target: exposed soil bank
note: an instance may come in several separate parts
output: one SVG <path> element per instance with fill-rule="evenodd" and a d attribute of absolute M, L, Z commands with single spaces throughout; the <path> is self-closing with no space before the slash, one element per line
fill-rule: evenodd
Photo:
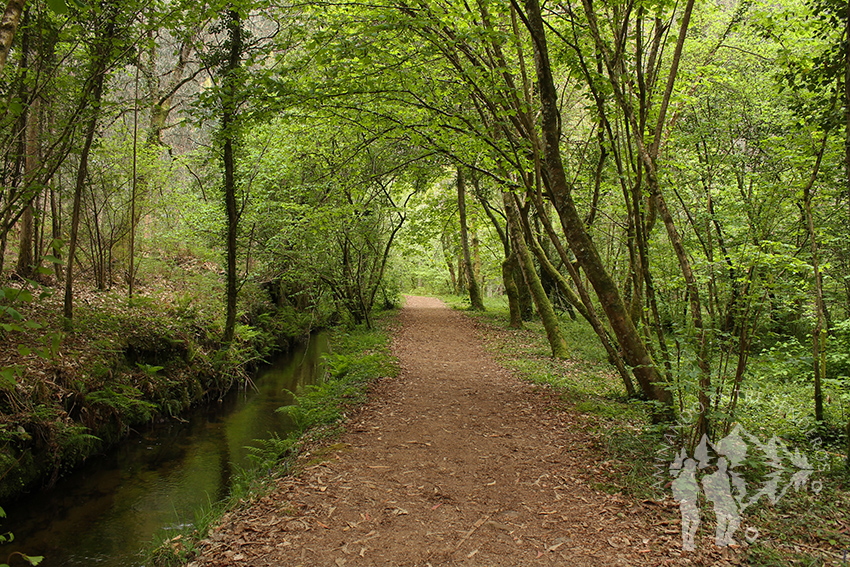
<path fill-rule="evenodd" d="M 593 490 L 588 479 L 601 460 L 593 447 L 597 441 L 583 431 L 582 416 L 567 408 L 555 392 L 523 382 L 495 363 L 479 341 L 473 321 L 432 299 L 413 297 L 400 315 L 402 328 L 392 343 L 402 372 L 397 379 L 383 381 L 373 393 L 371 402 L 349 422 L 347 434 L 317 463 L 304 456 L 302 473 L 281 479 L 275 490 L 251 507 L 228 515 L 201 546 L 202 552 L 191 567 L 306 565 L 590 565 L 731 564 L 737 561 L 706 542 L 698 553 L 682 554 L 678 525 L 671 525 L 669 509 L 660 513 L 656 503 L 642 503 Z"/>

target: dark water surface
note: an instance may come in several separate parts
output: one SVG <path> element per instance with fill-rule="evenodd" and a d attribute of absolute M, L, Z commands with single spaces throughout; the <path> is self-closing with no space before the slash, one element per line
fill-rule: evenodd
<path fill-rule="evenodd" d="M 251 465 L 248 447 L 254 440 L 268 438 L 273 431 L 283 436 L 293 427 L 286 416 L 274 410 L 293 401 L 287 390 L 295 391 L 320 379 L 320 357 L 327 349 L 327 336 L 313 335 L 308 344 L 283 357 L 255 377 L 255 388 L 233 393 L 221 403 L 197 410 L 183 423 L 171 422 L 133 436 L 108 454 L 89 459 L 83 468 L 60 481 L 54 489 L 25 498 L 20 502 L 6 507 L 7 516 L 1 528 L 14 532 L 15 542 L 0 547 L 0 564 L 14 551 L 45 556 L 42 567 L 100 566 L 107 567 L 135 567 L 143 564 L 139 552 L 162 530 L 174 530 L 194 521 L 193 510 L 227 495 L 234 471 Z"/>

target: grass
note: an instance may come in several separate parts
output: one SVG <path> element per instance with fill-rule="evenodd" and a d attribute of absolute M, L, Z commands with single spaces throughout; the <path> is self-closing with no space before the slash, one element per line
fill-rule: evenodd
<path fill-rule="evenodd" d="M 598 490 L 621 493 L 638 500 L 672 501 L 669 466 L 683 445 L 676 435 L 670 436 L 664 427 L 652 426 L 645 402 L 626 400 L 624 386 L 606 360 L 605 352 L 588 324 L 562 317 L 562 325 L 569 344 L 571 359 L 564 361 L 553 360 L 541 324 L 527 321 L 523 330 L 507 329 L 508 313 L 505 300 L 488 298 L 485 302 L 486 313 L 469 312 L 484 325 L 485 341 L 504 365 L 531 382 L 547 384 L 558 389 L 562 398 L 587 417 L 599 441 L 599 448 L 607 465 L 594 486 Z M 837 449 L 816 453 L 810 450 L 809 461 L 816 469 L 804 491 L 790 490 L 773 505 L 764 497 L 746 511 L 742 527 L 757 529 L 759 534 L 743 554 L 743 559 L 750 565 L 850 565 L 850 477 L 842 465 Z M 793 379 L 771 380 L 762 375 L 761 379 L 748 382 L 748 395 L 741 403 L 738 420 L 744 427 L 764 440 L 776 433 L 792 446 L 795 440 L 810 449 L 819 432 L 805 434 L 812 424 L 805 418 L 810 410 L 806 405 L 807 395 L 801 396 L 801 384 Z M 713 515 L 704 505 L 703 530 L 713 535 Z M 443 297 L 455 309 L 468 309 L 469 301 L 459 297 Z M 763 464 L 749 462 L 754 477 L 766 471 Z M 678 511 L 674 504 L 666 509 L 672 521 L 677 521 Z M 825 431 L 824 438 L 828 443 L 830 431 Z"/>

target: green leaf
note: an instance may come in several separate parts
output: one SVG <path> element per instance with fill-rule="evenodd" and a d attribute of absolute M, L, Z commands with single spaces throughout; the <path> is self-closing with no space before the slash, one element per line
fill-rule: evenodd
<path fill-rule="evenodd" d="M 54 356 L 58 354 L 61 341 L 63 337 L 62 333 L 57 332 L 51 335 L 51 346 L 52 352 Z"/>
<path fill-rule="evenodd" d="M 53 255 L 45 255 L 44 257 L 43 255 L 43 260 L 56 264 L 62 264 L 62 260 Z"/>
<path fill-rule="evenodd" d="M 15 321 L 19 322 L 23 319 L 20 313 L 16 310 L 10 307 L 0 306 L 0 316 L 7 315 Z"/>
<path fill-rule="evenodd" d="M 17 349 L 20 355 L 24 357 L 29 355 L 32 352 L 30 348 L 24 345 L 18 345 Z"/>
<path fill-rule="evenodd" d="M 51 10 L 58 14 L 67 14 L 67 7 L 64 0 L 47 0 L 47 4 Z"/>
<path fill-rule="evenodd" d="M 0 370 L 0 388 L 7 390 L 15 388 L 16 384 L 15 375 L 16 377 L 16 372 L 14 368 L 8 368 Z"/>
<path fill-rule="evenodd" d="M 38 565 L 45 558 L 42 556 L 28 556 L 24 554 L 21 554 L 22 558 L 26 561 L 28 562 L 32 565 Z"/>

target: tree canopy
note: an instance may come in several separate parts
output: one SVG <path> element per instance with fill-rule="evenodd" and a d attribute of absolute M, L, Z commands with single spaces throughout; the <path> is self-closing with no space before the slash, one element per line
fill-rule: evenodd
<path fill-rule="evenodd" d="M 104 290 L 132 284 L 145 262 L 182 254 L 210 260 L 221 274 L 224 343 L 230 343 L 245 312 L 243 298 L 260 288 L 277 304 L 304 311 L 322 305 L 350 323 L 370 325 L 374 308 L 396 304 L 402 290 L 468 294 L 472 308 L 484 309 L 482 297 L 506 297 L 515 327 L 538 313 L 555 358 L 571 354 L 561 319 L 580 317 L 593 327 L 628 395 L 650 401 L 657 422 L 698 409 L 685 434 L 692 440 L 725 434 L 741 416 L 741 389 L 765 381 L 780 351 L 804 360 L 792 377 L 820 424 L 839 429 L 850 407 L 850 249 L 850 58 L 846 4 L 828 0 L 718 3 L 629 0 L 598 2 L 395 0 L 386 3 L 126 2 L 71 3 L 9 0 L 0 37 L 0 176 L 0 272 L 53 287 L 63 278 L 67 331 L 74 330 L 75 290 L 84 285 Z"/>

